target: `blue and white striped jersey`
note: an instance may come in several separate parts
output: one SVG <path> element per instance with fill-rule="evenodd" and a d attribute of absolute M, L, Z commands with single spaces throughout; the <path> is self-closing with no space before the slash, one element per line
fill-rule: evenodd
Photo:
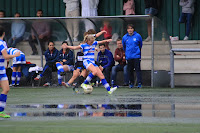
<path fill-rule="evenodd" d="M 21 52 L 19 53 L 24 55 L 24 53 L 18 49 L 14 48 L 9 48 L 8 47 L 7 52 L 9 55 L 13 55 L 17 52 Z"/>
<path fill-rule="evenodd" d="M 86 44 L 88 43 L 82 44 L 80 45 L 83 50 L 84 58 L 84 60 L 89 60 L 93 62 L 95 61 L 94 57 L 95 59 L 95 47 L 96 47 L 98 43 L 96 40 L 92 45 Z"/>
<path fill-rule="evenodd" d="M 7 49 L 7 47 L 6 42 L 0 39 L 0 74 L 4 74 L 5 72 L 4 62 L 5 60 L 2 54 L 2 51 Z"/>

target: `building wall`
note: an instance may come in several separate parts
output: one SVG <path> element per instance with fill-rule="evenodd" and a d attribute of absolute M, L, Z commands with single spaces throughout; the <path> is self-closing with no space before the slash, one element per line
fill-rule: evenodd
<path fill-rule="evenodd" d="M 0 10 L 5 10 L 7 18 L 13 16 L 16 11 L 21 13 L 23 17 L 31 17 L 35 16 L 36 12 L 38 9 L 42 9 L 44 12 L 44 16 L 64 16 L 65 9 L 65 5 L 62 0 L 0 0 Z M 166 26 L 170 36 L 179 36 L 181 40 L 182 39 L 184 38 L 185 34 L 185 25 L 183 24 L 179 24 L 178 20 L 180 15 L 181 10 L 179 6 L 179 0 L 160 0 L 163 2 L 162 3 L 158 16 L 163 22 Z M 107 15 L 113 16 L 114 15 L 122 15 L 123 13 L 123 0 L 100 0 L 98 11 L 98 12 L 100 16 Z M 190 35 L 191 39 L 198 40 L 196 39 L 200 40 L 200 7 L 200 0 L 196 0 L 195 7 L 195 13 L 193 19 L 193 23 L 192 25 L 193 27 Z M 144 14 L 144 0 L 133 0 L 135 1 L 136 9 L 136 14 L 140 14 L 138 15 Z"/>

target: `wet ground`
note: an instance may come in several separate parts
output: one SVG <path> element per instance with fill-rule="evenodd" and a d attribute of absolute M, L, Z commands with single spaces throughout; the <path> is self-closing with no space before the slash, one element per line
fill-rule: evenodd
<path fill-rule="evenodd" d="M 8 97 L 7 106 L 5 112 L 10 114 L 12 118 L 4 120 L 0 118 L 0 122 L 4 121 L 8 122 L 8 125 L 13 122 L 20 121 L 20 122 L 35 121 L 39 122 L 46 121 L 56 121 L 58 122 L 71 120 L 76 121 L 84 120 L 85 121 L 116 123 L 148 123 L 150 124 L 155 123 L 159 124 L 161 123 L 170 124 L 174 123 L 179 124 L 195 124 L 200 125 L 200 88 L 178 88 L 174 89 L 168 88 L 146 88 L 138 89 L 120 88 L 112 95 L 108 95 L 104 88 L 94 88 L 92 94 L 82 94 L 84 93 L 76 94 L 74 93 L 71 88 L 12 88 Z"/>

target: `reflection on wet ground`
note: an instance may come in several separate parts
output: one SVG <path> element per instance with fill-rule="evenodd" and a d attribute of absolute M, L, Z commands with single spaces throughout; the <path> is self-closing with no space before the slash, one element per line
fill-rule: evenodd
<path fill-rule="evenodd" d="M 161 103 L 163 104 L 88 104 L 90 105 L 82 104 L 50 104 L 44 105 L 40 104 L 26 105 L 11 105 L 8 107 L 15 111 L 9 114 L 12 116 L 17 117 L 21 116 L 36 117 L 44 116 L 61 117 L 149 117 L 176 118 L 200 118 L 200 105 L 198 104 L 185 104 L 179 103 L 175 104 L 173 103 L 169 104 L 169 103 L 165 104 Z M 20 111 L 23 110 L 25 111 Z"/>

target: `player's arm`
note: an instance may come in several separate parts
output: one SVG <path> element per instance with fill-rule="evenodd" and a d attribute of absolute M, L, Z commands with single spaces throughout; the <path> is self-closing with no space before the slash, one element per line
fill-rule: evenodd
<path fill-rule="evenodd" d="M 81 49 L 81 46 L 80 45 L 76 46 L 69 46 L 65 44 L 61 46 L 63 47 L 61 48 L 66 48 L 74 50 L 79 49 Z"/>
<path fill-rule="evenodd" d="M 104 30 L 102 30 L 102 31 L 97 33 L 95 37 L 98 37 L 105 33 L 108 33 Z"/>
<path fill-rule="evenodd" d="M 4 58 L 4 59 L 8 60 L 7 59 L 15 58 L 14 57 L 20 56 L 20 52 L 17 52 L 13 55 L 11 55 L 7 54 L 7 52 L 5 48 L 3 51 L 1 51 Z"/>
<path fill-rule="evenodd" d="M 111 42 L 113 40 L 111 39 L 105 39 L 107 40 L 97 41 L 98 44 L 102 44 L 107 42 Z"/>

